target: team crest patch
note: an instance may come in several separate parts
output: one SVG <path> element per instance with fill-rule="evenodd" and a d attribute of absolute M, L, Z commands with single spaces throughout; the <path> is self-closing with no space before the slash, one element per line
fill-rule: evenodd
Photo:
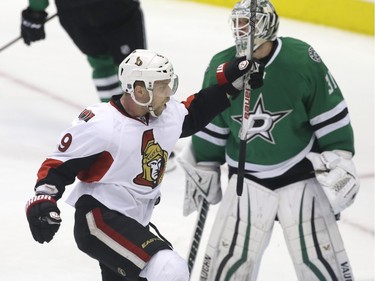
<path fill-rule="evenodd" d="M 313 61 L 320 63 L 321 61 L 321 59 L 317 52 L 311 47 L 310 46 L 308 50 L 309 56 Z"/>
<path fill-rule="evenodd" d="M 255 104 L 253 109 L 250 113 L 250 121 L 253 125 L 251 127 L 248 131 L 247 136 L 247 144 L 251 141 L 256 138 L 260 138 L 272 144 L 276 143 L 272 132 L 279 122 L 289 115 L 292 110 L 274 111 L 272 112 L 266 109 L 263 96 L 264 95 L 260 94 Z M 242 115 L 233 115 L 232 119 L 240 124 L 242 123 Z"/>
<path fill-rule="evenodd" d="M 142 159 L 142 172 L 136 176 L 133 180 L 134 184 L 146 186 L 153 188 L 157 187 L 162 181 L 168 158 L 168 154 L 167 151 L 163 150 L 161 146 L 156 142 L 153 133 L 152 129 L 144 132 L 142 139 L 142 145 L 141 149 Z"/>
<path fill-rule="evenodd" d="M 87 122 L 96 115 L 90 110 L 86 109 L 84 109 L 79 115 L 78 117 L 79 119 L 84 121 Z"/>
<path fill-rule="evenodd" d="M 135 64 L 138 66 L 141 66 L 143 63 L 141 59 L 139 58 L 141 57 L 137 57 L 136 60 Z"/>

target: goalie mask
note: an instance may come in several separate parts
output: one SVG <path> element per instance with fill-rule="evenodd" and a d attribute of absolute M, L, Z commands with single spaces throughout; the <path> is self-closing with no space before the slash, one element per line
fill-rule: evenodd
<path fill-rule="evenodd" d="M 257 0 L 256 15 L 256 21 L 254 37 L 254 51 L 267 41 L 271 41 L 276 40 L 279 23 L 278 15 L 270 1 L 266 0 Z M 250 8 L 251 0 L 243 0 L 235 4 L 230 17 L 231 28 L 234 36 L 237 50 L 237 55 L 238 57 L 246 55 L 247 43 L 248 36 L 250 35 L 250 26 L 249 22 L 250 14 Z"/>
<path fill-rule="evenodd" d="M 139 49 L 134 51 L 122 61 L 119 67 L 119 73 L 118 73 L 122 88 L 124 92 L 130 94 L 135 103 L 141 106 L 147 106 L 152 114 L 152 105 L 154 85 L 155 81 L 169 81 L 170 92 L 168 96 L 172 95 L 176 92 L 178 85 L 178 76 L 174 72 L 172 64 L 166 57 L 154 52 L 146 50 Z M 134 85 L 136 81 L 140 81 L 144 83 L 149 95 L 149 100 L 144 103 L 137 100 L 134 94 Z"/>

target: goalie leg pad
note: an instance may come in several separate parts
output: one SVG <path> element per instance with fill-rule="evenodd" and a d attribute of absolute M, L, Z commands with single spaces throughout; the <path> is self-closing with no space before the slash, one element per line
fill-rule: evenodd
<path fill-rule="evenodd" d="M 224 198 L 219 208 L 210 236 L 205 255 L 200 277 L 200 281 L 225 280 L 247 281 L 256 279 L 261 259 L 265 249 L 269 242 L 278 206 L 278 195 L 267 189 L 246 179 L 244 181 L 244 187 L 242 196 L 238 197 L 236 193 L 236 188 L 237 176 L 234 175 L 229 182 Z"/>
<path fill-rule="evenodd" d="M 353 281 L 354 279 L 349 261 L 345 251 L 342 239 L 338 229 L 337 223 L 329 202 L 324 192 L 316 179 L 310 179 L 302 182 L 294 183 L 275 191 L 279 194 L 280 199 L 279 203 L 278 218 L 282 227 L 289 252 L 292 257 L 298 280 L 305 281 L 326 280 Z"/>

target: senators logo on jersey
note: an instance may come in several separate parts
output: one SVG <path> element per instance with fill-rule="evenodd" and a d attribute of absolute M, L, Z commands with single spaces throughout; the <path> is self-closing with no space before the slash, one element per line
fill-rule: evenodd
<path fill-rule="evenodd" d="M 87 122 L 96 115 L 90 110 L 86 109 L 84 109 L 80 114 L 78 117 L 79 119 L 84 121 Z"/>
<path fill-rule="evenodd" d="M 142 139 L 141 153 L 142 155 L 142 173 L 138 174 L 133 180 L 135 184 L 147 186 L 154 188 L 160 184 L 162 180 L 165 170 L 167 162 L 168 157 L 168 153 L 164 150 L 163 150 L 159 144 L 155 142 L 153 130 L 149 130 L 144 132 Z"/>

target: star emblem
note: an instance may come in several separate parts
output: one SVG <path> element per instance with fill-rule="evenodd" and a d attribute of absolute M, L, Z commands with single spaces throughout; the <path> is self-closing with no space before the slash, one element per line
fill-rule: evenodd
<path fill-rule="evenodd" d="M 274 137 L 273 139 L 272 131 L 278 122 L 279 122 L 291 112 L 291 110 L 275 112 L 271 112 L 265 109 L 263 97 L 261 93 L 255 104 L 254 109 L 250 113 L 250 127 L 247 134 L 247 143 L 256 138 L 256 137 L 260 137 L 270 143 L 275 144 Z M 242 115 L 232 116 L 232 119 L 241 124 L 242 120 Z"/>

